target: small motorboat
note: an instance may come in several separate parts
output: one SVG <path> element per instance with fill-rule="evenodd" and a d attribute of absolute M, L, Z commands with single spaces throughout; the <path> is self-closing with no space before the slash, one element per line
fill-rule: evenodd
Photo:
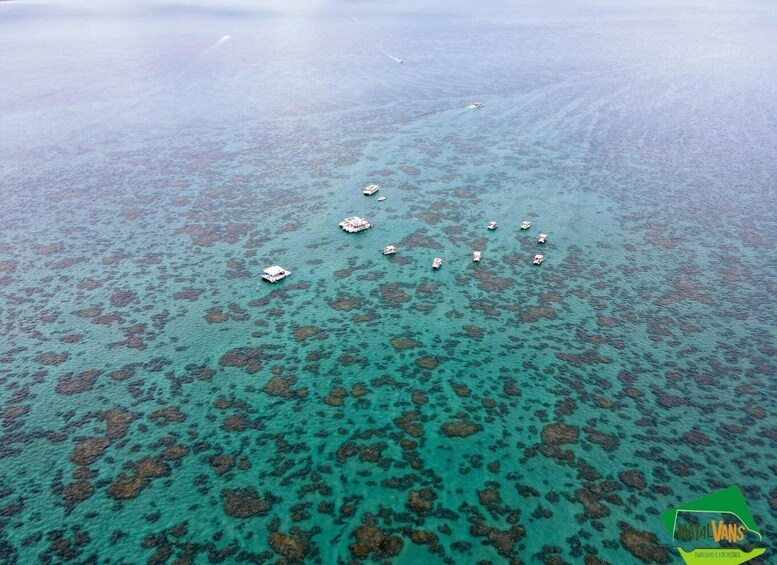
<path fill-rule="evenodd" d="M 498 226 L 497 222 L 493 221 L 489 223 L 487 227 L 490 230 L 495 230 Z"/>
<path fill-rule="evenodd" d="M 472 255 L 472 258 L 474 262 L 480 262 L 481 258 L 481 252 L 479 251 L 474 251 Z"/>
<path fill-rule="evenodd" d="M 520 224 L 520 228 L 523 230 L 529 229 L 531 226 L 532 225 L 530 221 L 524 221 Z"/>
<path fill-rule="evenodd" d="M 473 109 L 478 109 L 484 107 L 484 104 L 481 102 L 474 102 L 474 103 L 468 106 L 468 108 Z"/>
<path fill-rule="evenodd" d="M 388 255 L 395 254 L 397 250 L 396 251 L 396 246 L 390 245 L 381 250 L 383 255 Z"/>
<path fill-rule="evenodd" d="M 443 262 L 443 259 L 438 257 L 434 259 L 432 265 L 434 269 L 439 269 L 441 266 Z"/>
<path fill-rule="evenodd" d="M 545 244 L 547 240 L 547 235 L 545 234 L 540 234 L 538 238 L 538 243 L 541 244 Z"/>
<path fill-rule="evenodd" d="M 544 260 L 544 256 L 540 254 L 538 254 L 534 256 L 533 263 L 535 265 L 541 265 Z"/>
<path fill-rule="evenodd" d="M 386 199 L 386 197 L 384 196 L 382 196 L 377 199 L 379 201 L 385 201 Z"/>

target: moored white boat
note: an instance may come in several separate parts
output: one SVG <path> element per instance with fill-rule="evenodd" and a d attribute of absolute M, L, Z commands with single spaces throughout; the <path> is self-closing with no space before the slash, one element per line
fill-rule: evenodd
<path fill-rule="evenodd" d="M 262 278 L 267 281 L 273 283 L 277 282 L 290 275 L 291 272 L 278 265 L 273 265 L 263 270 Z"/>
<path fill-rule="evenodd" d="M 391 245 L 389 245 L 382 250 L 382 254 L 385 255 L 395 254 L 397 250 L 395 246 Z"/>
<path fill-rule="evenodd" d="M 539 235 L 538 239 L 538 243 L 541 244 L 545 244 L 547 240 L 547 235 L 543 233 Z"/>
<path fill-rule="evenodd" d="M 529 229 L 531 226 L 532 225 L 530 221 L 526 220 L 528 221 L 524 221 L 520 224 L 520 228 L 523 230 Z"/>
<path fill-rule="evenodd" d="M 439 269 L 441 266 L 443 262 L 443 259 L 438 257 L 434 259 L 432 265 L 434 269 Z"/>
<path fill-rule="evenodd" d="M 495 230 L 498 226 L 497 222 L 493 221 L 489 223 L 487 227 L 490 230 Z"/>
<path fill-rule="evenodd" d="M 474 251 L 472 255 L 472 258 L 474 262 L 480 262 L 481 258 L 481 252 L 479 251 Z"/>
<path fill-rule="evenodd" d="M 368 196 L 373 194 L 377 192 L 380 188 L 378 184 L 370 184 L 363 189 L 363 194 Z"/>
<path fill-rule="evenodd" d="M 533 263 L 535 265 L 541 265 L 544 260 L 544 255 L 538 254 L 534 256 Z"/>
<path fill-rule="evenodd" d="M 367 220 L 357 216 L 353 216 L 344 219 L 339 225 L 343 230 L 349 233 L 355 233 L 363 231 L 373 227 L 373 224 Z"/>

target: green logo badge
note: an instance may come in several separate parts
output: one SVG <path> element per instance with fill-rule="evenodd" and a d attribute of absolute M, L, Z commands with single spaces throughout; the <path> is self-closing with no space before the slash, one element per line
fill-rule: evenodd
<path fill-rule="evenodd" d="M 687 565 L 739 565 L 765 553 L 765 548 L 752 546 L 761 542 L 761 535 L 745 501 L 742 491 L 735 485 L 662 513 L 662 520 L 667 530 L 671 535 L 680 554 Z"/>

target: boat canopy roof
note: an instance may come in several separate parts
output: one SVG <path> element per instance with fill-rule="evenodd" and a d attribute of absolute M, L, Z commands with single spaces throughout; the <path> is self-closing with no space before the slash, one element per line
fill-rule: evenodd
<path fill-rule="evenodd" d="M 264 269 L 264 273 L 270 276 L 277 276 L 285 273 L 285 269 L 277 265 L 274 265 Z"/>

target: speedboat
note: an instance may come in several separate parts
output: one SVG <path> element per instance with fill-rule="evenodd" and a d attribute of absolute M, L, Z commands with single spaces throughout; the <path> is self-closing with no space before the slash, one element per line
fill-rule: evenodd
<path fill-rule="evenodd" d="M 472 257 L 473 261 L 476 262 L 480 262 L 481 258 L 481 252 L 479 251 L 474 251 Z"/>
<path fill-rule="evenodd" d="M 487 227 L 490 230 L 494 230 L 498 227 L 497 222 L 493 221 L 489 223 Z"/>
<path fill-rule="evenodd" d="M 478 109 L 484 107 L 484 104 L 481 102 L 474 102 L 474 103 L 468 106 L 468 108 L 473 109 Z"/>
<path fill-rule="evenodd" d="M 532 225 L 530 221 L 524 221 L 520 224 L 520 228 L 523 230 L 529 229 L 531 226 Z"/>
<path fill-rule="evenodd" d="M 547 240 L 547 235 L 543 233 L 539 235 L 538 242 L 540 244 L 545 244 Z"/>
<path fill-rule="evenodd" d="M 384 255 L 388 255 L 395 254 L 397 250 L 395 246 L 391 245 L 389 245 L 382 250 L 382 254 Z"/>
<path fill-rule="evenodd" d="M 541 265 L 544 260 L 544 256 L 540 254 L 536 254 L 533 260 L 533 264 L 536 265 Z"/>
<path fill-rule="evenodd" d="M 434 269 L 439 269 L 443 262 L 443 259 L 438 257 L 434 259 L 432 265 Z"/>
<path fill-rule="evenodd" d="M 382 196 L 377 199 L 379 201 L 385 201 L 386 199 L 386 197 L 384 196 Z"/>

